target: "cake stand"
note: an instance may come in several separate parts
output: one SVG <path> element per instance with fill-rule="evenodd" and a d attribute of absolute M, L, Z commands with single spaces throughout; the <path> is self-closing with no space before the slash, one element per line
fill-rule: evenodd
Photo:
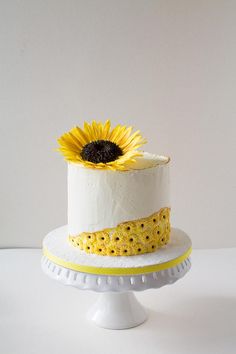
<path fill-rule="evenodd" d="M 123 329 L 137 326 L 142 323 L 147 319 L 146 311 L 138 301 L 132 291 L 141 291 L 152 288 L 159 288 L 168 284 L 172 284 L 185 275 L 191 267 L 190 259 L 191 247 L 191 240 L 184 232 L 178 229 L 172 229 L 169 244 L 155 252 L 141 255 L 126 257 L 115 257 L 101 256 L 93 254 L 88 254 L 72 246 L 68 241 L 67 225 L 50 232 L 44 239 L 43 244 L 43 255 L 41 263 L 43 271 L 50 277 L 65 284 L 84 290 L 92 290 L 100 293 L 97 301 L 88 312 L 88 318 L 100 327 L 112 329 Z"/>

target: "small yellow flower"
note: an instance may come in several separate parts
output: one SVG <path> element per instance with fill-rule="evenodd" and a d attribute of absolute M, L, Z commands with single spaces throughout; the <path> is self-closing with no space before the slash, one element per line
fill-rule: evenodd
<path fill-rule="evenodd" d="M 130 222 L 125 222 L 119 225 L 118 226 L 120 233 L 121 233 L 126 236 L 129 237 L 131 234 L 136 233 L 137 228 L 135 222 L 129 221 Z"/>
<path fill-rule="evenodd" d="M 102 232 L 97 232 L 96 234 L 96 238 L 99 242 L 99 244 L 108 244 L 110 242 L 110 238 L 108 232 L 104 231 L 100 231 Z"/>
<path fill-rule="evenodd" d="M 124 236 L 122 235 L 123 234 L 117 231 L 115 231 L 115 233 L 114 231 L 110 237 L 111 240 L 111 244 L 118 245 L 122 244 L 125 240 Z"/>
<path fill-rule="evenodd" d="M 96 237 L 94 233 L 82 233 L 80 234 L 81 238 L 82 238 L 88 242 L 93 243 L 97 242 L 96 241 Z"/>
<path fill-rule="evenodd" d="M 100 246 L 102 245 L 98 245 L 93 248 L 95 249 L 93 249 L 95 254 L 105 256 L 103 255 L 107 255 L 107 251 L 105 246 L 104 245 Z"/>
<path fill-rule="evenodd" d="M 164 220 L 162 221 L 167 222 L 169 219 L 170 210 L 167 208 L 165 208 L 161 210 L 160 213 L 160 220 Z"/>
<path fill-rule="evenodd" d="M 82 250 L 84 249 L 84 244 L 82 239 L 80 238 L 76 238 L 76 243 L 78 247 Z"/>
<path fill-rule="evenodd" d="M 151 228 L 146 228 L 146 230 L 140 234 L 139 235 L 139 239 L 141 243 L 145 244 L 151 242 L 152 239 L 153 241 L 153 229 Z"/>
<path fill-rule="evenodd" d="M 158 246 L 155 242 L 150 242 L 150 243 L 146 245 L 147 252 L 152 252 L 157 251 L 155 250 L 159 247 Z"/>
<path fill-rule="evenodd" d="M 83 249 L 85 252 L 91 254 L 89 253 L 94 253 L 94 247 L 92 243 L 89 243 L 87 242 L 83 244 Z"/>
<path fill-rule="evenodd" d="M 117 256 L 121 255 L 119 253 L 119 249 L 116 249 L 118 248 L 114 246 L 113 248 L 113 245 L 109 245 L 106 250 L 106 254 L 109 256 Z"/>
<path fill-rule="evenodd" d="M 159 222 L 155 228 L 154 228 L 153 232 L 153 236 L 157 236 L 158 239 L 161 238 L 165 230 L 164 226 L 160 221 L 160 224 Z"/>
<path fill-rule="evenodd" d="M 126 245 L 124 245 L 120 247 L 120 255 L 123 256 L 129 256 L 133 254 L 134 254 L 132 247 L 133 246 Z"/>
<path fill-rule="evenodd" d="M 72 237 L 74 236 L 69 236 L 69 240 L 72 244 L 73 246 L 78 247 L 82 250 L 83 250 L 83 239 L 80 238 L 80 236 Z"/>
<path fill-rule="evenodd" d="M 139 255 L 137 254 L 142 254 L 146 252 L 146 248 L 142 243 L 138 243 L 138 241 L 133 247 L 134 250 L 134 254 Z"/>
<path fill-rule="evenodd" d="M 139 131 L 132 133 L 132 127 L 129 127 L 118 125 L 115 128 L 111 129 L 111 124 L 109 120 L 104 123 L 93 121 L 90 125 L 85 121 L 83 130 L 77 126 L 73 128 L 68 132 L 61 136 L 58 140 L 60 146 L 57 150 L 64 156 L 67 161 L 83 164 L 86 168 L 121 170 L 127 170 L 129 164 L 135 161 L 135 157 L 143 155 L 142 153 L 136 150 L 146 142 L 142 137 Z"/>
<path fill-rule="evenodd" d="M 153 225 L 156 225 L 159 221 L 159 213 L 158 212 L 153 214 L 149 217 L 151 218 L 149 218 Z"/>
<path fill-rule="evenodd" d="M 163 234 L 162 237 L 161 236 L 158 242 L 159 247 L 161 247 L 167 244 L 168 242 L 168 236 L 165 234 Z"/>
<path fill-rule="evenodd" d="M 138 240 L 139 239 L 137 235 L 136 234 L 132 234 L 127 237 L 127 242 L 126 240 L 127 244 L 129 244 L 132 248 L 133 246 Z"/>
<path fill-rule="evenodd" d="M 140 219 L 138 223 L 136 223 L 136 226 L 138 233 L 143 232 L 144 232 L 148 229 L 150 222 L 148 219 Z"/>

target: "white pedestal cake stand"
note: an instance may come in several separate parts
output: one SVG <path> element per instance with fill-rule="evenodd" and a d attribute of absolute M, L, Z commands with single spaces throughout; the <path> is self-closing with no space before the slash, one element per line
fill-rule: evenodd
<path fill-rule="evenodd" d="M 67 226 L 64 226 L 51 232 L 44 238 L 43 247 L 44 254 L 41 262 L 43 271 L 50 277 L 63 283 L 84 290 L 92 290 L 101 293 L 97 301 L 90 310 L 87 317 L 100 327 L 112 329 L 123 329 L 137 326 L 142 323 L 148 318 L 145 310 L 137 300 L 132 291 L 140 291 L 152 288 L 159 288 L 168 284 L 172 284 L 186 274 L 191 266 L 189 257 L 191 252 L 191 240 L 184 232 L 178 229 L 172 229 L 171 234 L 171 240 L 169 244 L 155 252 L 141 255 L 126 257 L 116 257 L 100 256 L 86 253 L 74 247 L 68 242 L 67 235 Z"/>

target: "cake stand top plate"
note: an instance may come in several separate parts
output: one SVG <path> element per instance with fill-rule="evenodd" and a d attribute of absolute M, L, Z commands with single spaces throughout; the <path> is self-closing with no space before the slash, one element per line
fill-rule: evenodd
<path fill-rule="evenodd" d="M 44 238 L 43 247 L 44 256 L 57 265 L 76 271 L 85 273 L 103 275 L 134 275 L 151 273 L 171 268 L 181 263 L 188 258 L 191 252 L 191 241 L 187 234 L 181 230 L 173 228 L 172 227 L 169 244 L 154 252 L 135 256 L 121 256 L 117 257 L 107 256 L 101 256 L 93 254 L 89 254 L 71 245 L 68 240 L 68 235 L 67 226 L 63 226 L 51 232 Z"/>

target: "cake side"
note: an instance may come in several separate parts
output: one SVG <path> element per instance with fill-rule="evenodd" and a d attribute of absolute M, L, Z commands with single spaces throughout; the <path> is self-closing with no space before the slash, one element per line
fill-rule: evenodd
<path fill-rule="evenodd" d="M 170 207 L 169 194 L 169 160 L 162 164 L 155 163 L 153 158 L 149 168 L 147 163 L 151 154 L 146 153 L 143 159 L 143 169 L 139 163 L 139 168 L 126 171 L 95 170 L 83 168 L 80 164 L 68 164 L 68 228 L 70 235 L 77 235 L 82 232 L 96 232 L 108 228 L 113 228 L 121 223 L 148 217 L 163 208 Z M 158 155 L 155 160 L 158 161 Z"/>

